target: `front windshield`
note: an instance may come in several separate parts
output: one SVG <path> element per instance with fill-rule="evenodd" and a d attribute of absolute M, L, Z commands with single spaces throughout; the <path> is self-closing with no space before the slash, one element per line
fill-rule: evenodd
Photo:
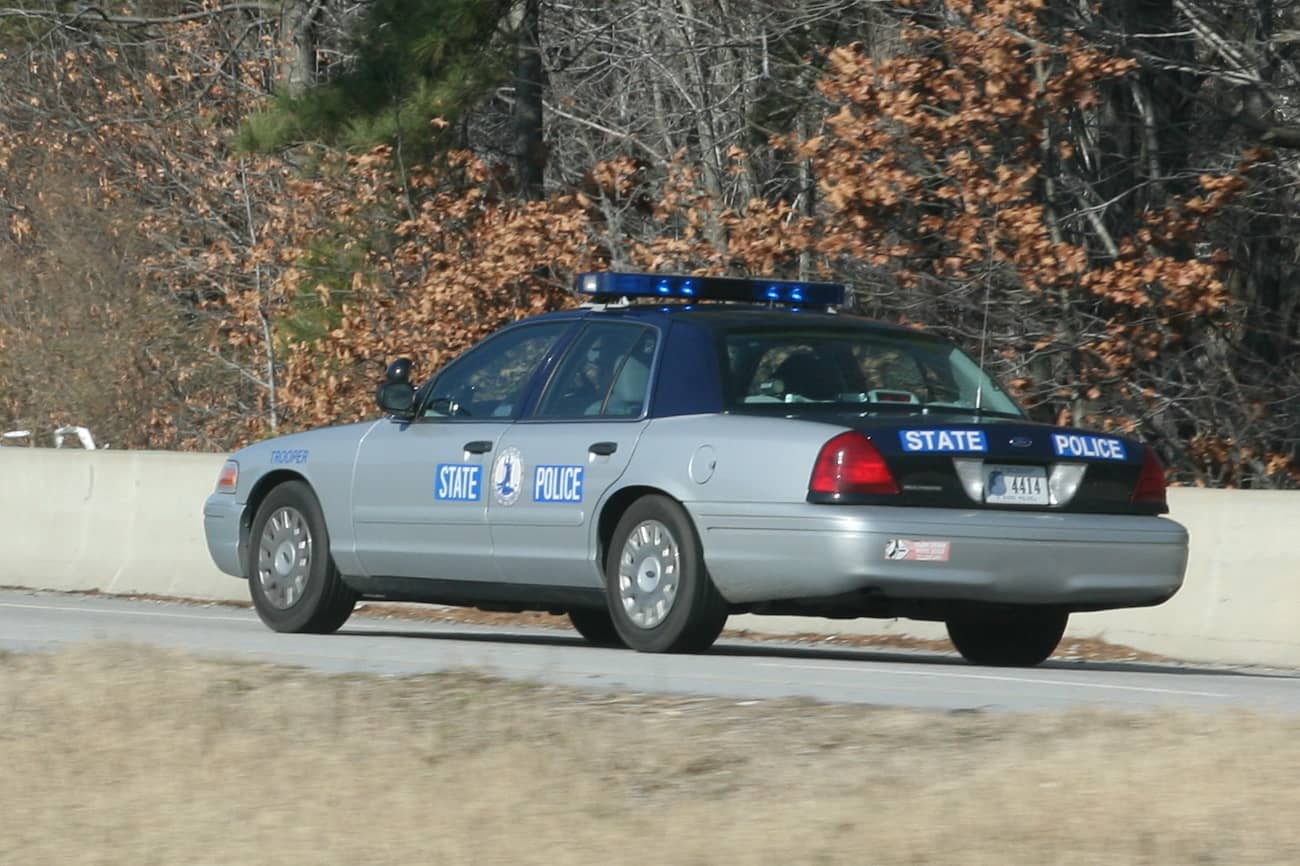
<path fill-rule="evenodd" d="M 726 355 L 725 388 L 727 406 L 731 411 L 783 407 L 787 413 L 796 407 L 868 411 L 970 411 L 978 404 L 983 412 L 1024 417 L 1018 406 L 971 358 L 946 341 L 925 335 L 886 331 L 804 328 L 729 331 L 722 336 Z"/>

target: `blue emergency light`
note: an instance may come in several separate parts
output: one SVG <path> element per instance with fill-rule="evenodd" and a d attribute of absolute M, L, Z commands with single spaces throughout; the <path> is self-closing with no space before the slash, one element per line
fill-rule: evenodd
<path fill-rule="evenodd" d="M 842 284 L 799 281 L 702 276 L 667 275 L 615 272 L 581 273 L 576 280 L 576 292 L 600 299 L 643 298 L 726 301 L 822 307 L 843 306 L 847 291 Z"/>

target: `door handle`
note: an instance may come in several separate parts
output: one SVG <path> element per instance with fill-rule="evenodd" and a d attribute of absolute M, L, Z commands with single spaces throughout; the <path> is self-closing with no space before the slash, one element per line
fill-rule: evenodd
<path fill-rule="evenodd" d="M 482 454 L 491 450 L 494 443 L 490 440 L 474 440 L 466 443 L 464 447 L 465 451 L 472 454 Z"/>
<path fill-rule="evenodd" d="M 589 446 L 589 452 L 596 455 L 605 456 L 611 455 L 616 452 L 618 446 L 616 442 L 597 442 Z"/>

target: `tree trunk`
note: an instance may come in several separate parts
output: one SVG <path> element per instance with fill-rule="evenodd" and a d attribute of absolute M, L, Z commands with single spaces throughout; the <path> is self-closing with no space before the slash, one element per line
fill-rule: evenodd
<path fill-rule="evenodd" d="M 283 0 L 280 28 L 280 60 L 279 83 L 283 92 L 292 97 L 299 96 L 305 91 L 316 84 L 317 21 L 321 7 L 320 0 Z"/>
<path fill-rule="evenodd" d="M 721 178 L 722 168 L 722 154 L 715 131 L 713 114 L 718 108 L 715 102 L 708 59 L 703 56 L 697 44 L 697 18 L 692 0 L 665 0 L 665 21 L 674 20 L 676 24 L 666 27 L 666 31 L 683 57 L 680 70 L 684 83 L 685 97 L 693 119 L 698 145 L 698 164 L 703 188 L 710 202 L 705 221 L 705 234 L 718 252 L 726 249 L 726 234 L 718 219 L 718 212 L 724 202 Z"/>
<path fill-rule="evenodd" d="M 1104 27 L 1119 43 L 1133 46 L 1139 53 L 1163 57 L 1167 66 L 1146 62 L 1133 78 L 1108 86 L 1103 118 L 1102 152 L 1112 156 L 1096 189 L 1105 201 L 1122 194 L 1145 182 L 1147 189 L 1129 197 L 1127 213 L 1114 213 L 1109 226 L 1125 234 L 1139 223 L 1139 214 L 1148 206 L 1160 207 L 1168 195 L 1188 192 L 1188 180 L 1182 177 L 1189 163 L 1189 130 L 1194 120 L 1194 99 L 1200 82 L 1190 70 L 1195 66 L 1195 38 L 1188 34 L 1186 22 L 1181 20 L 1173 0 L 1105 0 L 1099 10 Z"/>
<path fill-rule="evenodd" d="M 544 175 L 547 155 L 543 135 L 543 101 L 544 71 L 540 46 L 540 0 L 523 0 L 522 19 L 519 27 L 514 72 L 515 100 L 513 118 L 513 148 L 516 161 L 520 197 L 529 200 L 541 200 L 544 194 Z"/>

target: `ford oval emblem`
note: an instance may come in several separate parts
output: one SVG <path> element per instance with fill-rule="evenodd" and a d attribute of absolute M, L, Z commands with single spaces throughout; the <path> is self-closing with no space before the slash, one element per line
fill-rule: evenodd
<path fill-rule="evenodd" d="M 1016 436 L 1009 440 L 1011 445 L 1018 448 L 1025 448 L 1029 447 L 1033 444 L 1033 440 L 1031 438 L 1023 436 Z"/>

